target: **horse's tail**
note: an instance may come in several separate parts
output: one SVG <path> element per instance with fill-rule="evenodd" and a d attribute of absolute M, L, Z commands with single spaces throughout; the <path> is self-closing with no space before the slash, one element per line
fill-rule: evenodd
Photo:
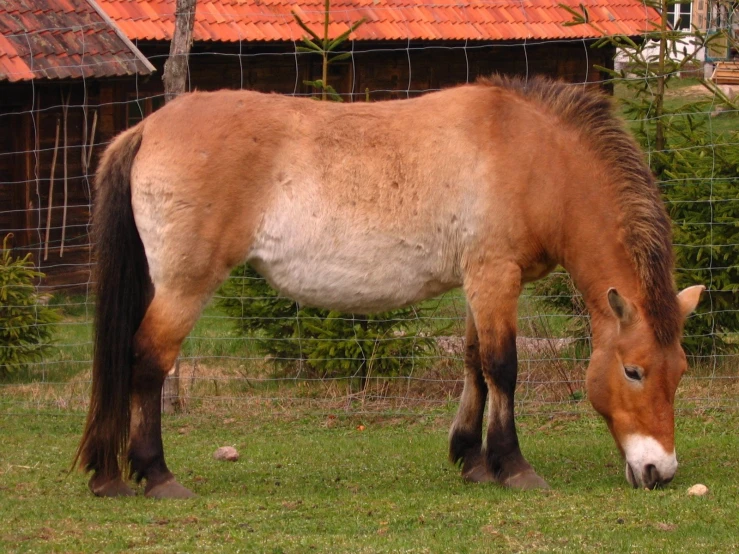
<path fill-rule="evenodd" d="M 90 404 L 84 431 L 73 462 L 73 467 L 78 464 L 86 471 L 93 470 L 98 474 L 115 477 L 127 463 L 123 454 L 128 443 L 130 417 L 131 366 L 133 361 L 133 338 L 143 318 L 151 297 L 151 284 L 145 251 L 135 224 L 131 200 L 131 169 L 142 140 L 143 125 L 139 124 L 118 136 L 103 154 L 96 177 L 96 191 L 97 195 L 93 217 L 96 270 L 95 290 L 96 300 L 93 346 L 92 387 Z"/>

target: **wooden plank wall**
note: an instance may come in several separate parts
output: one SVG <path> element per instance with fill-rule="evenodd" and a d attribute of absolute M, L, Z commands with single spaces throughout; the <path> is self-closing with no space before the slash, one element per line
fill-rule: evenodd
<path fill-rule="evenodd" d="M 116 131 L 116 122 L 112 91 L 116 84 L 89 80 L 71 82 L 5 85 L 0 91 L 3 101 L 0 110 L 0 118 L 10 124 L 0 132 L 2 151 L 0 158 L 0 232 L 3 236 L 8 232 L 14 232 L 13 246 L 19 256 L 31 251 L 37 265 L 47 276 L 41 286 L 45 288 L 79 290 L 87 287 L 91 269 L 89 229 L 92 194 L 92 176 L 99 153 Z M 57 124 L 59 128 L 59 138 L 57 146 L 47 252 L 46 233 Z M 86 167 L 95 111 L 98 115 L 90 167 Z M 66 141 L 64 135 L 64 103 L 68 103 Z M 65 194 L 65 152 L 66 156 L 66 223 L 64 219 Z"/>
<path fill-rule="evenodd" d="M 600 82 L 603 76 L 592 65 L 613 66 L 614 49 L 606 47 L 598 49 L 589 48 L 589 43 L 579 41 L 531 44 L 513 43 L 468 44 L 447 42 L 441 43 L 373 42 L 355 43 L 353 59 L 330 65 L 329 82 L 342 94 L 352 93 L 355 100 L 363 101 L 368 88 L 372 100 L 401 98 L 474 80 L 478 77 L 499 73 L 526 75 L 542 74 L 572 82 Z M 199 90 L 236 89 L 243 88 L 268 92 L 310 94 L 313 90 L 302 81 L 321 78 L 320 56 L 308 54 L 295 55 L 293 45 L 215 44 L 195 45 L 190 59 L 191 87 Z M 146 56 L 161 70 L 167 55 L 166 45 L 159 43 L 145 43 L 139 45 Z M 146 84 L 139 83 L 138 93 L 142 96 L 162 94 L 161 78 L 154 76 Z"/>

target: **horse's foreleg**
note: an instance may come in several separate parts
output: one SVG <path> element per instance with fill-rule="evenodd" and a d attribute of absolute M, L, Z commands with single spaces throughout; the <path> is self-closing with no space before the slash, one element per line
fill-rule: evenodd
<path fill-rule="evenodd" d="M 514 412 L 514 398 L 517 376 L 516 334 L 518 297 L 521 289 L 521 273 L 519 267 L 512 264 L 508 266 L 497 266 L 494 274 L 485 272 L 485 282 L 471 283 L 468 289 L 468 299 L 478 332 L 480 357 L 483 375 L 488 387 L 488 423 L 484 456 L 485 468 L 467 468 L 466 477 L 472 480 L 493 480 L 505 486 L 519 489 L 548 488 L 547 483 L 537 475 L 521 453 L 515 425 Z"/>
<path fill-rule="evenodd" d="M 145 496 L 161 498 L 187 498 L 193 496 L 190 491 L 178 483 L 166 465 L 163 448 L 161 426 L 161 401 L 162 389 L 165 378 L 177 358 L 182 343 L 199 316 L 202 300 L 196 297 L 157 292 L 135 337 L 135 356 L 132 376 L 131 421 L 128 455 L 132 474 L 137 480 L 146 479 Z"/>
<path fill-rule="evenodd" d="M 466 475 L 472 471 L 478 473 L 474 468 L 485 468 L 481 458 L 482 438 L 482 426 L 483 416 L 487 394 L 487 386 L 483 377 L 478 338 L 473 316 L 468 308 L 466 321 L 464 386 L 457 414 L 450 430 L 449 439 L 449 455 L 452 463 L 463 462 L 463 473 Z M 479 479 L 469 476 L 474 480 L 484 480 L 482 475 Z"/>

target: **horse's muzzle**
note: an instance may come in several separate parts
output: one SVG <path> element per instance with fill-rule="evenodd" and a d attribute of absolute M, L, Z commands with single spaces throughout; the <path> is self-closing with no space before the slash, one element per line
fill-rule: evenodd
<path fill-rule="evenodd" d="M 648 464 L 639 470 L 635 471 L 627 461 L 626 466 L 626 477 L 628 482 L 635 488 L 645 488 L 651 490 L 666 485 L 671 482 L 675 475 L 674 471 L 666 475 L 662 475 L 659 471 L 656 466 L 652 464 Z"/>
<path fill-rule="evenodd" d="M 638 435 L 632 435 L 623 443 L 626 462 L 625 474 L 628 481 L 634 488 L 646 488 L 650 489 L 667 484 L 674 478 L 678 465 L 674 450 L 668 453 L 659 442 L 650 437 Z"/>

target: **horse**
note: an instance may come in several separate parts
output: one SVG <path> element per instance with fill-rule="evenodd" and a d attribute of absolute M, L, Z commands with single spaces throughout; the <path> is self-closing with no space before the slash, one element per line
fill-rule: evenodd
<path fill-rule="evenodd" d="M 97 173 L 93 221 L 97 276 L 91 402 L 74 465 L 91 474 L 88 487 L 97 496 L 133 495 L 123 475 L 145 483 L 147 497 L 186 498 L 194 494 L 178 482 L 164 461 L 160 405 L 163 382 L 207 300 L 235 266 L 248 261 L 278 292 L 303 304 L 356 313 L 370 313 L 403 307 L 461 286 L 467 301 L 463 393 L 449 433 L 449 455 L 467 481 L 496 483 L 513 489 L 548 488 L 521 453 L 515 422 L 517 302 L 524 285 L 563 265 L 584 297 L 591 319 L 592 353 L 586 375 L 587 397 L 603 417 L 625 461 L 626 480 L 633 486 L 650 488 L 670 482 L 676 471 L 673 397 L 688 363 L 680 343 L 684 321 L 696 307 L 704 286 L 696 285 L 677 293 L 674 283 L 670 221 L 644 157 L 604 93 L 542 78 L 525 80 L 498 76 L 413 98 L 372 103 L 333 103 L 248 91 L 195 92 L 183 95 L 118 136 L 104 152 Z"/>

